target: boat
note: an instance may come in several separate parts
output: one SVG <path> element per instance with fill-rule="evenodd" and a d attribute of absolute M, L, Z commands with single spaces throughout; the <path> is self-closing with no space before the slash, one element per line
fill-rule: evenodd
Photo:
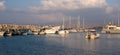
<path fill-rule="evenodd" d="M 97 31 L 94 29 L 90 29 L 87 31 Z"/>
<path fill-rule="evenodd" d="M 73 32 L 77 32 L 77 30 L 75 29 L 71 29 L 68 31 Z"/>
<path fill-rule="evenodd" d="M 12 32 L 8 31 L 7 30 L 4 34 L 4 36 L 12 36 Z"/>
<path fill-rule="evenodd" d="M 87 32 L 85 38 L 88 39 L 95 39 L 99 38 L 100 34 L 96 33 L 96 31 L 91 31 L 93 32 Z"/>
<path fill-rule="evenodd" d="M 4 36 L 5 31 L 4 33 L 4 31 L 0 31 L 0 36 Z"/>
<path fill-rule="evenodd" d="M 33 32 L 31 30 L 27 29 L 22 29 L 21 34 L 24 35 L 33 35 Z"/>
<path fill-rule="evenodd" d="M 116 34 L 120 34 L 120 26 L 114 25 L 111 23 L 107 24 L 104 28 L 103 26 L 102 33 L 103 33 Z"/>
<path fill-rule="evenodd" d="M 69 32 L 69 30 L 62 30 L 58 31 L 58 34 L 68 34 Z"/>
<path fill-rule="evenodd" d="M 41 31 L 37 34 L 42 35 L 47 34 L 43 31 Z"/>
<path fill-rule="evenodd" d="M 38 35 L 40 33 L 37 31 L 33 31 L 33 35 Z"/>
<path fill-rule="evenodd" d="M 55 34 L 60 28 L 60 26 L 52 26 L 54 27 L 50 27 L 44 30 L 46 31 L 43 31 L 47 34 Z"/>
<path fill-rule="evenodd" d="M 23 32 L 22 35 L 26 35 L 24 36 L 28 35 L 27 32 Z"/>
<path fill-rule="evenodd" d="M 61 30 L 60 30 L 56 33 L 61 34 L 68 34 L 69 32 L 69 30 L 65 30 L 64 25 L 64 17 L 63 19 L 63 23 L 61 27 Z"/>

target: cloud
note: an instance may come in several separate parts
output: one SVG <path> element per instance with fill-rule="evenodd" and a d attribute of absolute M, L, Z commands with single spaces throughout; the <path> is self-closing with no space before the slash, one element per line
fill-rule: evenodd
<path fill-rule="evenodd" d="M 87 21 L 86 22 L 96 22 L 95 21 L 92 21 L 92 20 L 97 20 L 96 23 L 97 22 L 100 21 L 102 17 L 104 20 L 105 13 L 103 13 L 107 10 L 104 10 L 108 4 L 107 4 L 106 0 L 59 0 L 61 1 L 55 0 L 41 0 L 40 3 L 40 5 L 38 6 L 33 6 L 29 8 L 31 10 L 29 11 L 36 12 L 38 13 L 34 15 L 36 16 L 34 17 L 41 18 L 42 21 L 47 21 L 48 23 L 52 22 L 54 23 L 58 23 L 63 22 L 60 20 L 64 17 L 68 17 L 71 16 L 76 18 L 73 18 L 73 22 L 77 22 L 76 21 L 74 21 L 78 19 L 75 17 L 80 16 L 81 16 L 85 18 L 86 18 Z M 68 22 L 68 18 L 64 18 L 66 19 L 66 22 Z M 99 18 L 97 17 L 100 17 L 99 20 L 97 19 Z M 88 21 L 90 20 L 91 20 L 91 21 Z M 61 18 L 58 18 L 59 17 Z"/>
<path fill-rule="evenodd" d="M 30 7 L 32 11 L 46 10 L 74 10 L 88 8 L 101 7 L 108 5 L 106 4 L 106 0 L 59 0 L 61 1 L 55 0 L 41 0 L 40 5 L 41 6 L 34 7 Z"/>
<path fill-rule="evenodd" d="M 109 14 L 115 12 L 120 12 L 120 5 L 116 4 L 118 5 L 107 6 L 105 9 L 107 14 Z"/>
<path fill-rule="evenodd" d="M 5 1 L 0 1 L 0 11 L 6 10 L 5 9 Z"/>

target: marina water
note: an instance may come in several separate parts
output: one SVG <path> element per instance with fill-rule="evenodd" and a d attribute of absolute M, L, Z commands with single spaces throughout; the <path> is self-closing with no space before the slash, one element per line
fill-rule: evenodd
<path fill-rule="evenodd" d="M 85 39 L 85 33 L 71 33 L 67 35 L 58 35 L 54 34 L 42 35 L 35 35 L 25 36 L 21 36 L 5 37 L 0 37 L 0 55 L 120 55 L 120 34 L 101 34 L 99 39 L 91 40 Z"/>

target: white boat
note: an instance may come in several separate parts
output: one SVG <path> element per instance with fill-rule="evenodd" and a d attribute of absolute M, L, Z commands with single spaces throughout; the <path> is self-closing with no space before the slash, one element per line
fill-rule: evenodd
<path fill-rule="evenodd" d="M 4 31 L 0 31 L 0 36 L 4 36 L 5 31 L 4 33 Z"/>
<path fill-rule="evenodd" d="M 95 32 L 90 32 L 90 35 L 87 31 L 85 38 L 88 39 L 95 39 L 99 38 L 100 34 L 99 34 Z"/>
<path fill-rule="evenodd" d="M 38 35 L 40 33 L 37 31 L 33 31 L 33 35 Z"/>
<path fill-rule="evenodd" d="M 39 35 L 47 34 L 43 31 L 41 31 L 40 30 Z"/>
<path fill-rule="evenodd" d="M 5 32 L 4 35 L 7 36 L 12 36 L 12 32 Z"/>
<path fill-rule="evenodd" d="M 58 34 L 68 34 L 69 32 L 69 30 L 65 30 L 64 25 L 64 17 L 63 20 L 62 29 L 58 31 Z"/>
<path fill-rule="evenodd" d="M 68 34 L 70 32 L 67 30 L 62 30 L 58 31 L 58 34 Z"/>
<path fill-rule="evenodd" d="M 52 26 L 54 27 L 50 27 L 44 31 L 46 34 L 55 34 L 60 28 L 60 26 Z"/>
<path fill-rule="evenodd" d="M 77 30 L 75 29 L 70 29 L 69 32 L 77 32 Z"/>
<path fill-rule="evenodd" d="M 27 35 L 33 35 L 33 32 L 30 30 L 28 30 L 27 33 Z"/>
<path fill-rule="evenodd" d="M 33 32 L 31 30 L 27 29 L 23 29 L 21 33 L 23 35 L 33 35 Z"/>
<path fill-rule="evenodd" d="M 26 35 L 24 36 L 28 35 L 27 32 L 23 32 L 22 35 Z"/>
<path fill-rule="evenodd" d="M 120 35 L 120 27 L 112 24 L 110 22 L 109 24 L 104 27 L 103 26 L 102 33 L 119 33 Z"/>

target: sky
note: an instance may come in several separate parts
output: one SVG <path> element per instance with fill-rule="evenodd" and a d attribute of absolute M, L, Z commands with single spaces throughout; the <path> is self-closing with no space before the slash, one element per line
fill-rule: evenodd
<path fill-rule="evenodd" d="M 71 16 L 71 19 L 72 25 L 76 25 L 78 21 L 78 17 L 80 17 L 80 22 L 82 26 L 82 21 L 84 18 L 85 24 L 85 26 L 99 26 L 104 25 L 109 22 L 117 23 L 118 19 L 120 15 L 120 0 L 0 0 L 0 24 L 24 24 L 41 25 L 58 25 L 62 24 L 62 20 L 64 17 L 65 21 L 65 24 L 68 24 L 69 23 L 69 19 Z"/>

